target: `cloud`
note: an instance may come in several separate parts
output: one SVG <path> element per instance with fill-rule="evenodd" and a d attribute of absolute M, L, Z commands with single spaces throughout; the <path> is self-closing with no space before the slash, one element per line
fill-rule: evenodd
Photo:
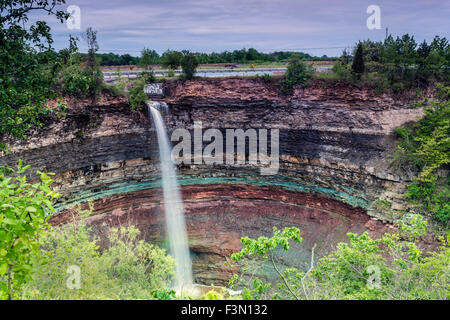
<path fill-rule="evenodd" d="M 174 0 L 157 1 L 153 0 L 130 0 L 126 1 L 112 0 L 68 0 L 67 5 L 78 5 L 81 9 L 83 30 L 90 25 L 97 31 L 101 51 L 127 51 L 135 55 L 144 45 L 161 52 L 168 48 L 198 50 L 210 52 L 214 51 L 239 49 L 243 46 L 252 47 L 265 51 L 300 48 L 347 46 L 354 44 L 357 40 L 371 38 L 381 41 L 384 37 L 384 28 L 388 27 L 391 32 L 396 33 L 408 32 L 415 35 L 417 40 L 429 39 L 435 34 L 445 35 L 450 26 L 449 18 L 450 8 L 449 3 L 435 0 L 423 1 L 414 1 L 402 0 L 392 1 L 378 0 L 377 4 L 381 7 L 382 30 L 369 31 L 366 27 L 366 8 L 374 1 L 364 0 L 348 0 L 344 1 L 326 0 L 307 1 L 303 0 Z M 66 47 L 68 35 L 74 32 L 60 24 L 52 23 L 57 47 Z M 342 49 L 331 48 L 314 50 L 313 54 L 339 54 Z M 47 20 L 48 16 L 41 15 Z"/>

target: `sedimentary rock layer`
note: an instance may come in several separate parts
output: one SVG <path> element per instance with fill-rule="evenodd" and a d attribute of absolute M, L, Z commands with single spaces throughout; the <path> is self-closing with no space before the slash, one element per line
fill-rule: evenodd
<path fill-rule="evenodd" d="M 304 244 L 296 249 L 299 264 L 306 261 L 313 243 L 319 242 L 319 254 L 323 254 L 349 231 L 360 232 L 368 230 L 377 234 L 387 227 L 373 218 L 389 223 L 396 218 L 372 207 L 379 198 L 393 201 L 393 208 L 400 209 L 406 204 L 400 195 L 408 177 L 398 175 L 391 169 L 388 161 L 394 141 L 392 135 L 394 128 L 421 117 L 423 110 L 410 108 L 406 100 L 399 100 L 387 95 L 376 95 L 368 89 L 318 82 L 305 89 L 297 88 L 292 96 L 283 96 L 272 86 L 261 81 L 246 79 L 220 79 L 166 83 L 164 102 L 168 103 L 170 112 L 163 117 L 170 132 L 178 128 L 194 130 L 194 122 L 201 121 L 203 129 L 279 129 L 280 169 L 275 175 L 261 175 L 258 166 L 241 166 L 194 164 L 178 165 L 178 174 L 184 197 L 191 251 L 194 255 L 194 270 L 200 283 L 223 283 L 231 272 L 222 265 L 228 255 L 238 249 L 240 236 L 270 235 L 273 225 L 280 227 L 294 225 L 302 228 Z M 94 215 L 90 219 L 100 234 L 107 232 L 106 226 L 135 221 L 148 239 L 164 242 L 164 227 L 159 183 L 158 152 L 156 136 L 145 112 L 132 113 L 125 99 L 104 97 L 98 102 L 68 99 L 67 115 L 60 119 L 55 116 L 46 119 L 44 128 L 30 133 L 28 142 L 9 140 L 11 152 L 0 156 L 0 164 L 14 165 L 20 158 L 36 170 L 55 172 L 55 189 L 62 194 L 53 222 L 63 222 L 72 217 L 70 207 L 94 199 Z"/>

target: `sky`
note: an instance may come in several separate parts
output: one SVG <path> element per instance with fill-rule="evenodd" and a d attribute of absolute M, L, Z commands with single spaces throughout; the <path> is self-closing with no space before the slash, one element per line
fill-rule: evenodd
<path fill-rule="evenodd" d="M 253 47 L 262 52 L 285 51 L 300 51 L 319 56 L 339 56 L 344 48 L 353 46 L 358 40 L 372 39 L 377 41 L 385 39 L 386 27 L 394 37 L 406 33 L 412 34 L 418 42 L 432 40 L 435 34 L 449 38 L 450 22 L 450 0 L 431 0 L 425 1 L 403 0 L 385 1 L 367 0 L 306 0 L 159 0 L 130 0 L 126 1 L 110 0 L 68 0 L 61 10 L 73 5 L 80 7 L 81 30 L 69 29 L 66 24 L 57 23 L 55 19 L 44 15 L 53 31 L 56 49 L 67 47 L 69 35 L 79 36 L 88 26 L 98 31 L 99 52 L 128 53 L 137 57 L 144 46 L 162 53 L 168 49 L 207 52 L 230 50 Z M 366 12 L 369 5 L 377 5 L 380 9 L 381 29 L 368 30 L 366 22 L 370 15 Z M 86 51 L 86 44 L 80 40 L 80 51 Z"/>

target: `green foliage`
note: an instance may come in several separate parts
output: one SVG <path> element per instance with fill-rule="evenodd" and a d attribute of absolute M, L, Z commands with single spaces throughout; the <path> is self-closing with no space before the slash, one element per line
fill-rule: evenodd
<path fill-rule="evenodd" d="M 48 225 L 47 221 L 50 212 L 54 211 L 52 201 L 60 195 L 50 189 L 51 179 L 47 173 L 38 172 L 41 181 L 33 184 L 28 183 L 25 173 L 29 166 L 22 167 L 22 163 L 20 160 L 16 171 L 6 167 L 0 168 L 0 299 L 12 299 L 17 297 L 17 293 L 30 278 L 33 264 L 39 257 L 41 240 Z"/>
<path fill-rule="evenodd" d="M 436 82 L 447 82 L 450 77 L 450 46 L 447 39 L 436 36 L 429 45 L 425 40 L 419 46 L 413 37 L 407 34 L 395 39 L 389 35 L 384 42 L 376 42 L 369 40 L 359 42 L 353 53 L 352 72 L 355 76 L 353 81 L 361 82 L 365 84 L 368 82 L 380 92 L 390 89 L 395 93 L 400 93 L 407 89 L 417 87 L 425 87 Z M 337 65 L 348 65 L 349 58 L 349 54 L 345 50 Z M 344 73 L 337 78 L 348 80 L 348 75 Z M 372 73 L 372 76 L 368 79 L 364 75 Z"/>
<path fill-rule="evenodd" d="M 102 265 L 102 260 L 96 238 L 91 239 L 89 232 L 84 223 L 74 223 L 61 226 L 47 232 L 47 236 L 42 241 L 40 257 L 35 263 L 32 270 L 32 280 L 28 282 L 22 292 L 22 299 L 44 300 L 51 299 L 55 300 L 78 299 L 115 299 L 119 298 L 119 292 L 117 289 L 117 283 L 110 279 L 105 271 L 106 265 Z M 79 268 L 80 272 L 80 285 L 79 289 L 68 286 L 69 278 L 71 274 L 69 271 L 71 266 L 75 266 Z"/>
<path fill-rule="evenodd" d="M 35 6 L 35 1 L 29 0 L 19 1 L 0 1 L 0 126 L 0 138 L 10 135 L 16 138 L 25 139 L 27 130 L 33 126 L 41 126 L 40 116 L 45 115 L 50 112 L 46 105 L 47 100 L 56 96 L 53 86 L 55 77 L 59 70 L 60 62 L 52 47 L 52 39 L 49 26 L 43 21 L 39 20 L 34 23 L 28 23 L 28 15 L 34 12 L 38 14 L 45 11 L 49 15 L 53 15 L 62 23 L 69 15 L 63 11 L 55 9 L 66 1 L 58 0 L 53 1 L 45 0 L 39 1 L 39 6 Z M 6 145 L 0 141 L 0 150 L 6 149 Z"/>
<path fill-rule="evenodd" d="M 246 63 L 251 62 L 256 64 L 259 63 L 269 63 L 278 62 L 278 63 L 287 61 L 294 55 L 299 56 L 301 60 L 318 61 L 336 60 L 336 58 L 324 56 L 319 57 L 301 52 L 278 51 L 271 53 L 266 53 L 260 52 L 253 48 L 246 49 L 244 48 L 239 50 L 207 53 L 195 52 L 194 54 L 200 64 L 233 63 Z M 145 67 L 148 63 L 142 63 L 142 51 L 141 53 L 141 57 L 134 57 L 128 54 L 119 55 L 112 53 L 105 53 L 101 54 L 97 53 L 96 56 L 101 59 L 101 66 L 137 65 Z M 164 58 L 159 56 L 154 50 L 150 50 L 151 62 L 148 64 L 162 64 Z"/>
<path fill-rule="evenodd" d="M 412 183 L 408 185 L 408 190 L 405 196 L 414 203 L 419 204 L 424 214 L 428 214 L 442 222 L 447 224 L 450 219 L 449 194 L 450 190 L 447 165 L 450 163 L 450 101 L 448 98 L 449 87 L 442 86 L 438 86 L 437 96 L 438 100 L 429 102 L 424 108 L 425 116 L 415 124 L 398 128 L 395 132 L 400 139 L 394 160 L 398 166 L 411 166 L 413 170 L 417 175 Z"/>
<path fill-rule="evenodd" d="M 300 84 L 304 87 L 308 84 L 308 82 L 312 77 L 314 72 L 312 67 L 301 61 L 298 56 L 294 56 L 290 59 L 283 81 L 283 85 L 282 92 L 286 94 L 291 93 L 295 85 Z"/>
<path fill-rule="evenodd" d="M 95 237 L 83 220 L 59 227 L 49 231 L 42 247 L 41 259 L 37 262 L 33 269 L 33 280 L 28 282 L 22 293 L 23 299 L 152 299 L 170 299 L 174 298 L 174 292 L 168 289 L 173 279 L 175 262 L 173 258 L 166 255 L 165 251 L 142 240 L 138 240 L 139 232 L 134 226 L 111 229 L 108 248 L 101 250 L 98 245 L 99 238 Z M 68 286 L 69 277 L 68 270 L 69 266 L 76 266 L 80 268 L 81 281 L 79 289 Z"/>
<path fill-rule="evenodd" d="M 251 276 L 253 268 L 241 269 L 242 274 L 233 276 L 230 281 L 230 287 L 243 287 L 242 295 L 243 299 L 256 299 L 267 298 L 270 290 L 270 297 L 274 299 L 357 299 L 361 300 L 374 299 L 448 299 L 450 295 L 450 275 L 449 271 L 450 253 L 449 239 L 441 239 L 442 243 L 436 252 L 422 252 L 417 245 L 421 237 L 425 236 L 427 223 L 421 215 L 411 215 L 409 219 L 400 225 L 400 231 L 395 233 L 387 233 L 378 239 L 373 239 L 366 233 L 359 235 L 348 233 L 349 243 L 339 243 L 333 252 L 315 262 L 313 255 L 311 266 L 306 273 L 295 268 L 285 268 L 281 271 L 282 266 L 273 265 L 279 276 L 276 286 Z M 233 260 L 246 261 L 251 252 L 266 260 L 272 259 L 266 248 L 274 248 L 271 239 L 262 237 L 258 240 L 243 238 L 246 247 L 239 253 L 231 255 Z M 297 228 L 289 228 L 298 236 L 299 232 Z M 250 280 L 245 281 L 245 276 L 250 276 Z"/>
<path fill-rule="evenodd" d="M 136 78 L 133 82 L 133 84 L 129 90 L 128 97 L 129 102 L 131 107 L 133 111 L 139 111 L 145 106 L 145 102 L 149 99 L 143 90 L 143 89 L 146 84 L 152 81 L 153 77 L 149 77 L 148 73 L 142 73 L 140 77 Z"/>
<path fill-rule="evenodd" d="M 210 290 L 201 297 L 200 296 L 200 300 L 225 300 L 225 295 L 218 292 L 214 290 Z"/>
<path fill-rule="evenodd" d="M 110 243 L 108 249 L 102 255 L 102 263 L 106 268 L 107 275 L 112 279 L 116 279 L 120 288 L 119 295 L 121 299 L 131 298 L 144 299 L 149 299 L 153 297 L 151 291 L 159 289 L 166 289 L 170 286 L 174 276 L 175 260 L 171 257 L 166 255 L 165 250 L 159 248 L 149 243 L 142 240 L 138 240 L 139 230 L 131 226 L 127 228 L 112 229 L 109 238 Z"/>
<path fill-rule="evenodd" d="M 362 43 L 358 43 L 358 45 L 356 51 L 355 56 L 352 63 L 352 73 L 357 77 L 355 78 L 360 79 L 365 70 L 364 61 L 364 56 Z"/>
<path fill-rule="evenodd" d="M 63 50 L 60 54 L 61 58 L 64 62 L 60 71 L 57 82 L 60 90 L 63 94 L 84 98 L 89 97 L 98 98 L 103 88 L 103 75 L 96 60 L 94 55 L 88 55 L 85 61 L 82 61 L 81 56 L 78 51 L 77 40 L 79 39 L 71 37 L 69 41 L 70 45 L 68 49 Z M 89 37 L 94 37 L 92 34 L 94 31 L 88 29 Z M 95 43 L 91 45 L 98 46 L 95 35 Z"/>
<path fill-rule="evenodd" d="M 264 74 L 261 76 L 257 75 L 256 74 L 255 79 L 262 79 L 263 82 L 267 84 L 270 83 L 274 82 L 274 79 L 272 75 L 270 74 Z"/>
<path fill-rule="evenodd" d="M 149 70 L 151 65 L 156 63 L 159 57 L 158 53 L 154 50 L 149 50 L 151 49 L 144 48 L 141 52 L 141 57 L 140 57 L 138 65 L 142 67 L 146 70 Z"/>
<path fill-rule="evenodd" d="M 304 240 L 300 236 L 300 230 L 294 227 L 285 229 L 281 231 L 274 227 L 272 237 L 260 237 L 257 239 L 253 239 L 246 237 L 241 238 L 241 241 L 244 247 L 240 252 L 231 254 L 231 260 L 237 262 L 244 262 L 242 269 L 243 273 L 242 275 L 234 275 L 230 280 L 229 284 L 231 288 L 235 288 L 239 286 L 245 285 L 242 295 L 243 298 L 247 300 L 257 300 L 266 298 L 270 293 L 272 285 L 271 283 L 266 283 L 257 277 L 251 277 L 250 280 L 246 279 L 245 273 L 251 269 L 250 265 L 246 263 L 248 258 L 267 259 L 271 262 L 273 268 L 284 281 L 285 285 L 287 285 L 283 274 L 277 266 L 274 255 L 275 249 L 280 248 L 285 251 L 288 251 L 290 247 L 290 240 L 300 243 Z M 251 288 L 247 288 L 248 284 Z"/>
<path fill-rule="evenodd" d="M 176 292 L 173 290 L 161 289 L 157 289 L 152 292 L 153 297 L 158 300 L 175 300 L 176 296 Z"/>
<path fill-rule="evenodd" d="M 167 51 L 163 53 L 162 58 L 161 56 L 163 66 L 167 67 L 173 70 L 177 69 L 180 66 L 183 55 L 182 53 L 177 51 L 167 50 Z"/>
<path fill-rule="evenodd" d="M 199 64 L 196 57 L 193 53 L 188 52 L 183 55 L 183 56 L 181 60 L 181 65 L 184 78 L 190 81 L 193 77 Z"/>
<path fill-rule="evenodd" d="M 123 97 L 127 96 L 126 89 L 127 82 L 122 79 L 118 78 L 120 79 L 115 83 L 110 85 L 106 85 L 103 90 L 103 91 L 108 93 L 115 97 Z"/>

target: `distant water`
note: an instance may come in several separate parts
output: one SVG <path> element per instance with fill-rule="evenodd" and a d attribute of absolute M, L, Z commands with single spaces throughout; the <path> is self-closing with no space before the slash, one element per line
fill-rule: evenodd
<path fill-rule="evenodd" d="M 192 269 L 187 236 L 182 200 L 179 186 L 177 180 L 175 168 L 171 155 L 171 148 L 166 129 L 159 110 L 167 110 L 167 106 L 165 103 L 153 102 L 149 102 L 148 107 L 154 122 L 158 140 L 160 159 L 160 164 L 162 175 L 162 181 L 166 222 L 167 230 L 169 237 L 171 254 L 176 259 L 176 277 L 175 288 L 179 291 L 191 289 L 193 284 L 192 275 Z"/>

